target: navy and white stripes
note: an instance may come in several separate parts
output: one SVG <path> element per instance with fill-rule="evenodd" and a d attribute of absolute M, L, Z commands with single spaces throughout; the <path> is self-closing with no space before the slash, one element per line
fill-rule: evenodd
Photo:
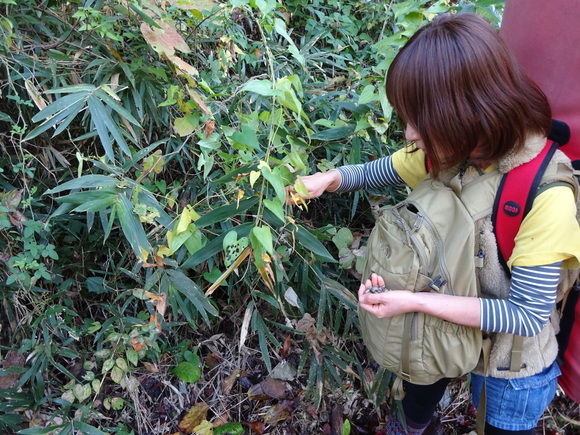
<path fill-rule="evenodd" d="M 341 183 L 335 192 L 348 192 L 358 190 L 363 190 L 391 185 L 401 184 L 403 181 L 394 168 L 391 157 L 387 156 L 364 164 L 350 165 L 337 168 L 341 175 Z"/>
<path fill-rule="evenodd" d="M 481 314 L 481 329 L 490 332 L 498 332 L 515 334 L 529 337 L 538 334 L 547 322 L 556 302 L 556 296 L 560 273 L 561 262 L 549 265 L 530 267 L 513 267 L 511 284 L 508 300 L 496 299 L 482 299 Z"/>

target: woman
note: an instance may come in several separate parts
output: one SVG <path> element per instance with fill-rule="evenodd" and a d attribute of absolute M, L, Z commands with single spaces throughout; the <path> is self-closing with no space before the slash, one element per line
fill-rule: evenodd
<path fill-rule="evenodd" d="M 403 183 L 413 188 L 427 175 L 445 182 L 460 171 L 463 185 L 496 168 L 505 172 L 533 158 L 544 147 L 551 123 L 551 111 L 545 96 L 521 71 L 513 57 L 494 29 L 482 18 L 473 14 L 441 15 L 416 33 L 399 52 L 389 69 L 386 86 L 388 99 L 406 126 L 405 136 L 411 145 L 388 156 L 363 165 L 344 166 L 338 169 L 299 178 L 312 199 L 327 191 L 343 192 Z M 549 320 L 555 306 L 557 286 L 561 268 L 578 268 L 580 258 L 580 229 L 577 222 L 574 190 L 567 186 L 556 186 L 545 190 L 536 197 L 532 209 L 522 224 L 515 240 L 516 246 L 508 262 L 512 277 L 505 274 L 495 254 L 496 243 L 489 215 L 475 223 L 481 250 L 485 255 L 483 266 L 477 274 L 481 297 L 469 298 L 431 293 L 415 293 L 396 289 L 380 294 L 365 294 L 367 287 L 386 284 L 381 277 L 373 274 L 359 289 L 359 306 L 381 318 L 411 312 L 421 312 L 463 325 L 481 329 L 492 341 L 490 364 L 486 379 L 486 434 L 530 434 L 555 394 L 559 369 L 555 362 L 557 351 L 554 327 Z M 419 386 L 406 383 L 403 404 L 406 421 L 402 422 L 393 415 L 388 423 L 387 434 L 421 434 L 428 425 L 449 381 L 444 379 L 432 385 Z M 525 336 L 521 370 L 509 371 L 512 333 Z M 473 399 L 477 406 L 485 373 L 477 366 L 472 375 Z M 570 163 L 561 152 L 557 152 L 552 162 Z M 289 204 L 301 200 L 290 186 Z M 424 161 L 427 155 L 431 164 L 429 174 Z"/>

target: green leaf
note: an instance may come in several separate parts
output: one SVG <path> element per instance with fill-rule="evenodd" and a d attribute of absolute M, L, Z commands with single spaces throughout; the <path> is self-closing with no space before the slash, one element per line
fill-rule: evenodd
<path fill-rule="evenodd" d="M 151 253 L 151 248 L 145 232 L 142 225 L 137 216 L 133 211 L 133 205 L 126 195 L 120 193 L 117 198 L 114 208 L 116 211 L 121 227 L 126 239 L 130 244 L 137 257 L 143 261 L 147 261 L 146 254 Z"/>
<path fill-rule="evenodd" d="M 72 423 L 75 429 L 79 430 L 78 431 L 84 435 L 107 435 L 106 433 L 86 423 L 79 420 L 74 420 Z"/>
<path fill-rule="evenodd" d="M 139 363 L 139 354 L 133 349 L 127 349 L 127 352 L 126 350 L 125 355 L 129 361 L 129 362 L 135 366 Z"/>
<path fill-rule="evenodd" d="M 284 181 L 280 169 L 276 168 L 272 171 L 264 161 L 260 166 L 261 173 L 272 186 L 276 193 L 277 197 L 280 201 L 284 201 L 286 197 L 286 194 L 284 186 Z"/>
<path fill-rule="evenodd" d="M 17 432 L 20 435 L 44 435 L 52 433 L 57 429 L 62 427 L 62 425 L 51 425 L 44 428 L 35 428 L 23 429 Z"/>
<path fill-rule="evenodd" d="M 113 186 L 120 182 L 118 179 L 109 176 L 101 175 L 86 175 L 76 179 L 66 182 L 52 189 L 46 191 L 45 194 L 51 194 L 58 193 L 62 191 L 86 188 L 95 188 L 100 187 Z"/>
<path fill-rule="evenodd" d="M 123 378 L 124 374 L 123 370 L 116 366 L 114 367 L 113 367 L 110 373 L 111 378 L 115 383 L 120 384 Z"/>
<path fill-rule="evenodd" d="M 75 397 L 80 402 L 82 402 L 91 396 L 92 392 L 92 389 L 90 384 L 86 384 L 84 385 L 80 384 L 76 384 L 73 390 L 73 393 Z"/>
<path fill-rule="evenodd" d="M 103 103 L 97 98 L 97 97 L 93 97 L 88 99 L 88 107 L 94 124 L 106 154 L 110 161 L 115 161 L 115 156 L 112 147 L 111 136 L 110 138 L 109 133 L 111 134 L 120 148 L 126 155 L 130 156 L 131 154 L 130 150 L 119 129 L 118 126 L 110 115 Z"/>
<path fill-rule="evenodd" d="M 251 198 L 240 201 L 239 204 L 234 203 L 218 207 L 205 214 L 199 219 L 196 222 L 197 228 L 202 228 L 216 223 L 225 221 L 236 215 L 240 215 L 253 206 L 258 203 L 258 198 L 256 197 Z"/>
<path fill-rule="evenodd" d="M 102 89 L 98 89 L 94 94 L 98 98 L 103 101 L 106 106 L 110 108 L 123 118 L 137 127 L 140 127 L 140 123 L 136 120 L 130 112 L 122 106 L 113 98 L 106 92 Z M 109 92 L 113 92 L 112 90 Z"/>
<path fill-rule="evenodd" d="M 267 225 L 262 227 L 254 227 L 252 230 L 252 234 L 255 238 L 261 245 L 265 249 L 268 254 L 273 255 L 273 247 L 271 230 Z"/>
<path fill-rule="evenodd" d="M 117 358 L 115 362 L 116 366 L 118 367 L 125 372 L 126 371 L 128 370 L 128 365 L 126 361 L 122 358 Z"/>
<path fill-rule="evenodd" d="M 305 248 L 313 253 L 317 257 L 322 261 L 334 263 L 338 262 L 336 261 L 328 251 L 321 242 L 306 229 L 299 225 L 294 227 L 296 228 L 294 233 L 296 238 L 303 246 Z"/>
<path fill-rule="evenodd" d="M 320 285 L 324 287 L 347 307 L 352 310 L 356 310 L 358 306 L 358 300 L 354 293 L 338 282 L 327 277 L 320 280 Z"/>
<path fill-rule="evenodd" d="M 120 410 L 122 409 L 124 405 L 124 401 L 122 397 L 113 397 L 111 401 L 111 407 L 115 410 Z"/>
<path fill-rule="evenodd" d="M 182 137 L 188 136 L 194 132 L 197 127 L 198 129 L 199 123 L 196 117 L 190 114 L 180 118 L 176 118 L 174 122 L 174 128 L 177 134 Z"/>
<path fill-rule="evenodd" d="M 208 298 L 203 294 L 198 285 L 189 278 L 181 271 L 169 269 L 166 272 L 170 285 L 188 299 L 202 316 L 208 325 L 209 323 L 209 318 L 208 314 L 214 316 L 218 315 L 216 308 L 210 303 Z"/>
<path fill-rule="evenodd" d="M 4 112 L 0 111 L 0 121 L 6 122 L 9 123 L 14 124 L 14 120 L 7 114 Z"/>
<path fill-rule="evenodd" d="M 194 383 L 198 381 L 201 375 L 200 369 L 190 362 L 185 361 L 180 363 L 177 367 L 175 367 L 173 371 L 180 380 L 190 383 Z"/>
<path fill-rule="evenodd" d="M 221 235 L 212 240 L 201 249 L 187 259 L 181 266 L 184 269 L 190 269 L 213 257 L 223 250 L 223 241 L 226 234 L 221 234 Z M 248 222 L 234 227 L 233 229 L 238 235 L 238 237 L 245 237 L 249 235 L 251 230 L 254 226 L 254 222 Z M 198 224 L 199 220 L 195 222 Z"/>
<path fill-rule="evenodd" d="M 253 92 L 263 96 L 275 96 L 282 95 L 282 91 L 273 88 L 273 83 L 269 80 L 252 80 L 244 85 L 241 89 L 241 91 L 246 92 Z"/>
<path fill-rule="evenodd" d="M 89 94 L 84 93 L 82 94 L 78 94 L 68 95 L 58 100 L 39 112 L 32 120 L 35 122 L 45 119 L 42 123 L 31 131 L 26 137 L 25 140 L 29 140 L 37 136 L 52 127 L 57 128 L 57 126 L 64 118 L 69 124 L 74 119 L 86 102 Z"/>
<path fill-rule="evenodd" d="M 282 201 L 281 201 L 279 197 L 276 197 L 272 200 L 266 199 L 265 198 L 263 202 L 266 208 L 270 210 L 277 217 L 283 222 L 285 217 L 284 212 L 284 205 Z"/>
<path fill-rule="evenodd" d="M 358 103 L 361 104 L 365 104 L 379 100 L 379 96 L 378 95 L 375 91 L 375 86 L 373 85 L 367 85 L 363 90 L 360 95 Z"/>
<path fill-rule="evenodd" d="M 338 249 L 346 248 L 352 244 L 354 240 L 352 233 L 348 228 L 342 227 L 338 231 L 332 238 L 333 243 L 337 246 Z"/>
<path fill-rule="evenodd" d="M 231 422 L 225 424 L 221 426 L 216 427 L 213 431 L 213 435 L 240 435 L 244 434 L 244 430 L 242 424 L 237 422 Z"/>
<path fill-rule="evenodd" d="M 274 19 L 274 28 L 278 34 L 284 37 L 284 39 L 288 42 L 289 46 L 288 48 L 290 52 L 293 56 L 299 63 L 303 68 L 305 65 L 305 60 L 304 55 L 300 54 L 294 42 L 288 33 L 285 22 L 279 18 Z"/>
<path fill-rule="evenodd" d="M 140 9 L 137 5 L 137 4 L 130 2 L 129 5 L 130 9 L 131 9 L 136 13 L 149 25 L 155 28 L 161 28 L 161 26 L 147 14 Z"/>
<path fill-rule="evenodd" d="M 339 140 L 344 139 L 351 136 L 354 132 L 356 127 L 355 125 L 349 125 L 347 126 L 337 127 L 320 132 L 312 135 L 310 138 L 323 141 L 335 141 Z"/>
<path fill-rule="evenodd" d="M 238 258 L 245 248 L 249 245 L 249 241 L 247 237 L 242 237 L 238 239 L 236 231 L 232 230 L 226 234 L 223 243 L 225 255 L 224 261 L 224 265 L 228 267 Z"/>

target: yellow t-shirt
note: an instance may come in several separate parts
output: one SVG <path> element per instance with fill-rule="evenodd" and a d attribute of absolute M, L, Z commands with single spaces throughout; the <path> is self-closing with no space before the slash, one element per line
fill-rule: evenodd
<path fill-rule="evenodd" d="M 514 250 L 508 262 L 508 267 L 519 266 L 534 266 L 550 264 L 561 261 L 565 262 L 563 268 L 580 268 L 580 227 L 576 218 L 576 205 L 572 189 L 566 186 L 554 186 L 546 190 L 536 197 L 531 210 L 523 221 L 516 236 Z M 425 165 L 425 153 L 420 150 L 410 153 L 408 149 L 400 149 L 392 155 L 393 166 L 399 175 L 409 187 L 414 188 L 421 182 L 427 173 Z"/>

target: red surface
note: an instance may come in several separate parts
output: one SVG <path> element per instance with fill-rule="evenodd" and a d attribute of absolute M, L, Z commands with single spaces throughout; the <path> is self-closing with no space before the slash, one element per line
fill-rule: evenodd
<path fill-rule="evenodd" d="M 541 0 L 507 0 L 504 12 L 500 34 L 515 54 L 524 70 L 542 89 L 549 99 L 553 113 L 553 118 L 565 121 L 571 127 L 571 138 L 569 144 L 561 148 L 572 160 L 580 159 L 580 12 L 578 0 L 552 0 L 548 2 Z"/>

